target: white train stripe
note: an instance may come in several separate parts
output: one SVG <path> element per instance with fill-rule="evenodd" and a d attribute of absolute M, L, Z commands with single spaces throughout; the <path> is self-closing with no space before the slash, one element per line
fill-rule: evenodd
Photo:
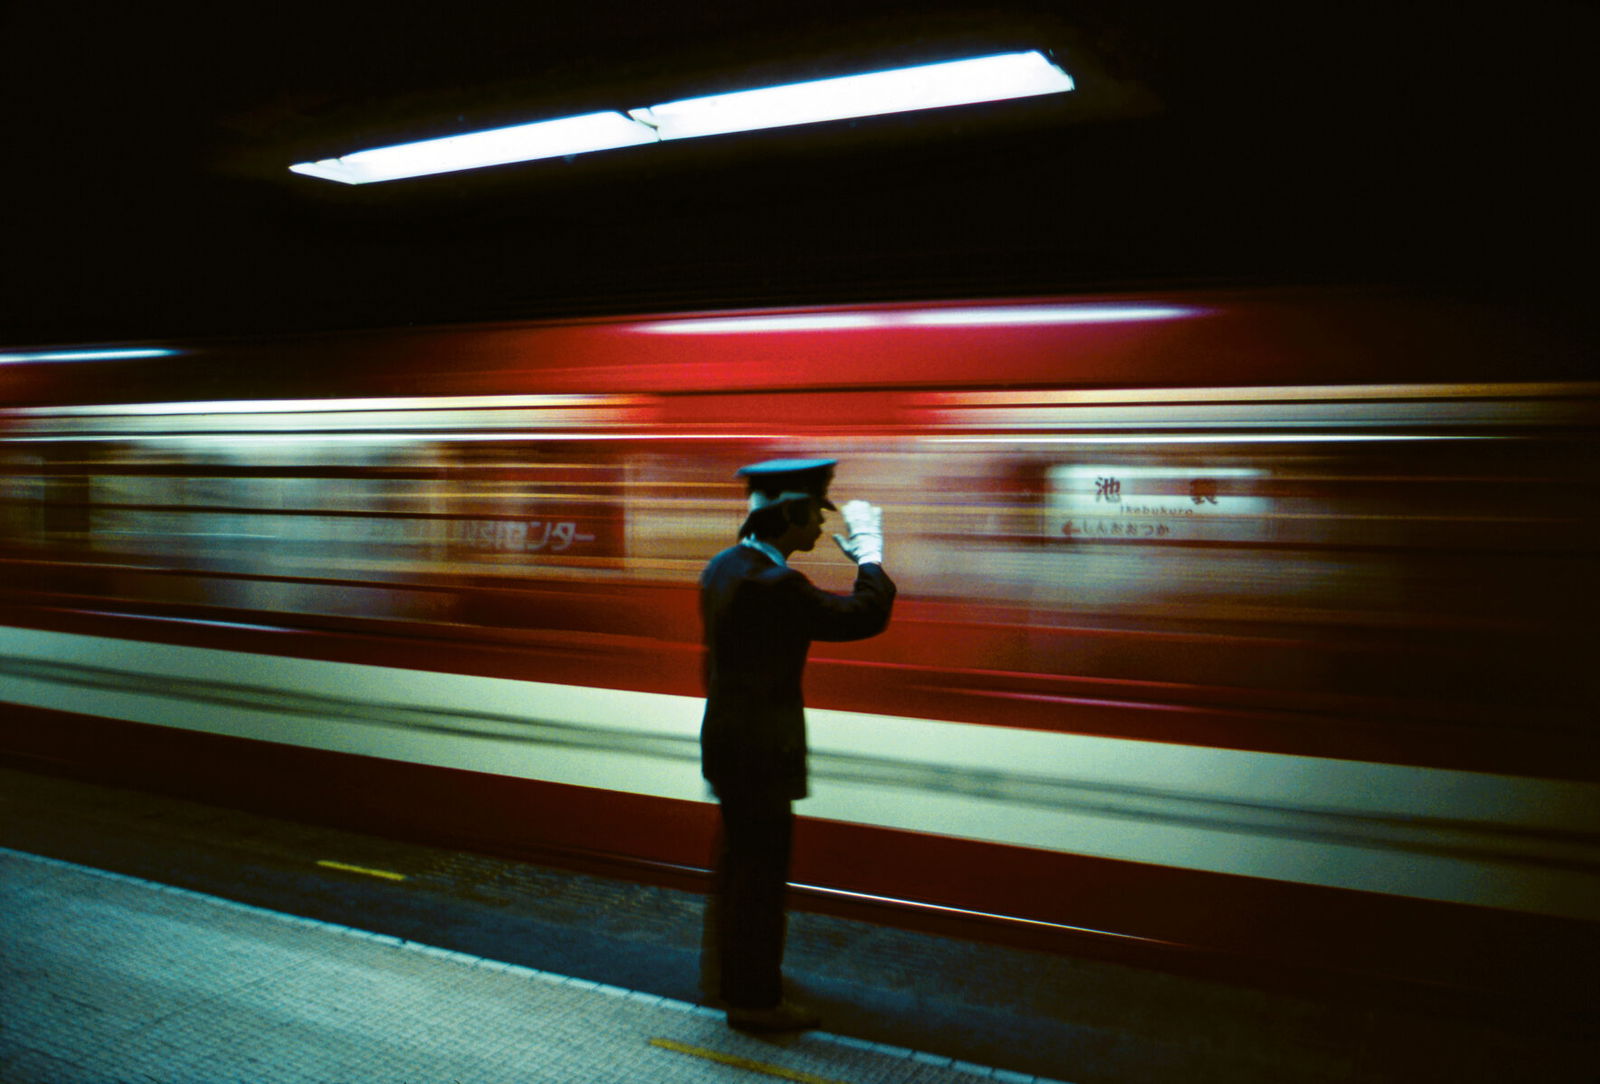
<path fill-rule="evenodd" d="M 815 709 L 809 711 L 814 795 L 800 810 L 808 816 L 1156 864 L 1593 919 L 1600 918 L 1600 785 L 1241 751 Z M 14 703 L 389 759 L 678 799 L 706 800 L 698 769 L 699 698 L 322 661 L 0 627 L 1 698 Z"/>

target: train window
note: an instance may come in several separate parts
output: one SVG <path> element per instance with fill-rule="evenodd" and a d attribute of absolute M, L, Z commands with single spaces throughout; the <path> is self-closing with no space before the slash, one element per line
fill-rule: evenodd
<path fill-rule="evenodd" d="M 449 561 L 464 567 L 492 568 L 519 575 L 555 568 L 601 570 L 619 567 L 626 551 L 628 516 L 624 500 L 626 467 L 618 456 L 559 444 L 464 442 L 434 445 L 445 484 L 436 494 L 436 532 Z"/>
<path fill-rule="evenodd" d="M 1208 446 L 1207 451 L 1165 455 L 1143 450 L 1116 455 L 1090 450 L 1080 459 L 1042 464 L 1040 536 L 1059 567 L 1043 578 L 1062 607 L 1235 618 L 1305 619 L 1316 613 L 1387 622 L 1431 614 L 1479 612 L 1507 617 L 1529 607 L 1524 576 L 1592 543 L 1580 480 L 1559 447 L 1540 442 L 1448 441 L 1348 443 L 1316 450 L 1291 442 Z"/>

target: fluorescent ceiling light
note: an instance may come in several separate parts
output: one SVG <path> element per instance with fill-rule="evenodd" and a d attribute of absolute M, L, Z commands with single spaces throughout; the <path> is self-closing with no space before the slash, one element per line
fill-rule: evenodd
<path fill-rule="evenodd" d="M 917 327 L 1003 326 L 1019 327 L 1062 324 L 1126 323 L 1173 319 L 1197 315 L 1200 310 L 1175 306 L 1140 304 L 1086 304 L 1082 305 L 961 307 L 908 312 L 859 313 L 849 314 L 820 313 L 773 316 L 739 316 L 667 320 L 635 325 L 635 330 L 667 334 L 722 334 L 825 331 Z"/>
<path fill-rule="evenodd" d="M 1037 51 L 989 56 L 682 100 L 617 112 L 601 112 L 366 150 L 336 158 L 292 165 L 290 171 L 348 184 L 365 184 L 679 139 L 1059 93 L 1074 90 L 1073 78 Z"/>
<path fill-rule="evenodd" d="M 1010 99 L 1071 91 L 1075 87 L 1071 77 L 1036 51 L 975 58 L 682 100 L 629 111 L 630 116 L 654 127 L 664 140 L 695 137 Z"/>
<path fill-rule="evenodd" d="M 291 171 L 348 184 L 359 184 L 407 178 L 637 145 L 656 141 L 656 135 L 647 127 L 616 112 L 601 112 L 483 131 L 356 152 L 339 158 L 291 165 Z"/>
<path fill-rule="evenodd" d="M 168 349 L 145 348 L 139 349 L 84 350 L 59 351 L 13 354 L 0 354 L 0 364 L 18 362 L 116 360 L 171 356 L 177 354 L 176 350 Z"/>

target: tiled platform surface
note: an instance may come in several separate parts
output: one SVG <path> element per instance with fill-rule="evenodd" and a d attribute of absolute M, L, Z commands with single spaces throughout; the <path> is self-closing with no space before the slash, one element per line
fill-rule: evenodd
<path fill-rule="evenodd" d="M 1028 1082 L 1037 1078 L 822 1033 L 764 1039 L 730 1031 L 719 1013 L 687 1003 L 572 979 L 281 913 L 9 849 L 0 849 L 0 1079 L 10 1084 L 145 1081 L 176 1084 L 339 1082 L 633 1084 L 778 1080 L 854 1084 L 973 1084 L 985 1080 Z"/>

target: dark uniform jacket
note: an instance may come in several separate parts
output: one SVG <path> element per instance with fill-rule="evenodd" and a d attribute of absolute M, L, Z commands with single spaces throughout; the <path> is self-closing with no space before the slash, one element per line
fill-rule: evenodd
<path fill-rule="evenodd" d="M 803 574 L 776 564 L 767 554 L 740 544 L 713 557 L 701 578 L 701 607 L 706 647 L 705 678 L 708 697 L 701 735 L 703 774 L 720 796 L 736 793 L 748 796 L 797 799 L 806 796 L 806 743 L 801 678 L 811 640 L 846 641 L 872 637 L 887 626 L 896 588 L 877 563 L 859 565 L 853 592 L 839 596 L 815 588 Z"/>

